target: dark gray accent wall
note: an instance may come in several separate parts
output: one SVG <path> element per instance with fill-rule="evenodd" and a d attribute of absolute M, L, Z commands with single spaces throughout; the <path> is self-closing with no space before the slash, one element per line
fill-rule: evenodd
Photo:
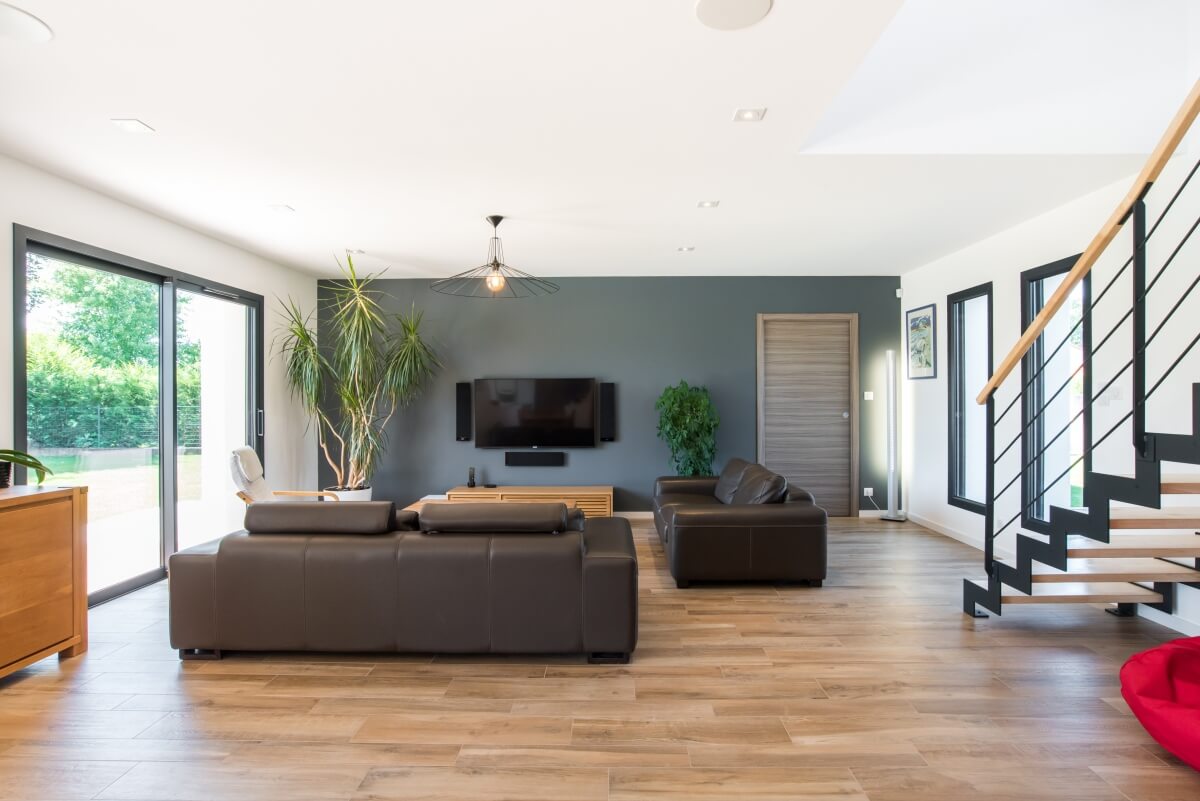
<path fill-rule="evenodd" d="M 732 456 L 756 457 L 756 313 L 855 312 L 859 314 L 860 390 L 875 392 L 876 400 L 860 402 L 861 480 L 883 502 L 886 487 L 884 351 L 900 348 L 900 300 L 896 299 L 899 277 L 554 278 L 563 287 L 557 294 L 542 298 L 492 300 L 448 297 L 429 291 L 427 279 L 380 279 L 388 311 L 407 309 L 413 303 L 425 312 L 423 330 L 445 364 L 430 390 L 389 425 L 389 447 L 374 481 L 375 497 L 404 503 L 466 483 L 468 466 L 476 466 L 479 484 L 614 484 L 617 510 L 648 510 L 654 477 L 672 472 L 667 447 L 657 438 L 654 402 L 664 387 L 682 380 L 708 387 L 721 417 L 716 469 Z M 455 441 L 455 382 L 487 377 L 588 377 L 617 383 L 617 440 L 591 449 L 568 449 L 567 466 L 558 468 L 505 468 L 504 452 Z M 321 460 L 323 485 L 331 482 L 331 473 Z M 319 297 L 327 298 L 323 281 Z"/>

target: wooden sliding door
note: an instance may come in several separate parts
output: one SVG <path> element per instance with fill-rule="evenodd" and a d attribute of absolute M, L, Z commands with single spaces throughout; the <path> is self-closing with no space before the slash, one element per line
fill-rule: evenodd
<path fill-rule="evenodd" d="M 788 478 L 789 485 L 810 491 L 831 516 L 858 515 L 858 314 L 759 314 L 757 324 L 758 462 Z"/>

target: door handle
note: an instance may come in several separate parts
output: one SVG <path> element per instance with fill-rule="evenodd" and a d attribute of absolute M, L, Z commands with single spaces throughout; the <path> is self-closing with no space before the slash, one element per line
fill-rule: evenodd
<path fill-rule="evenodd" d="M 848 411 L 844 411 L 842 414 L 843 419 L 848 419 L 850 415 Z"/>

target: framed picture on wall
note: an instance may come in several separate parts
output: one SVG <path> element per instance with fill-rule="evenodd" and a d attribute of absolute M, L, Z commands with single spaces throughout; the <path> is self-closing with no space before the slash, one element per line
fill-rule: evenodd
<path fill-rule="evenodd" d="M 908 376 L 909 380 L 936 378 L 936 303 L 908 310 L 906 316 L 906 347 L 908 366 Z"/>

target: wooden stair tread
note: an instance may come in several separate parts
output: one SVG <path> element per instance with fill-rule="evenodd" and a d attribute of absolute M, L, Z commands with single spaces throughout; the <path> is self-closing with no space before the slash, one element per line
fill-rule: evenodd
<path fill-rule="evenodd" d="M 1175 534 L 1171 535 L 1112 535 L 1108 544 L 1080 537 L 1069 543 L 1067 554 L 1069 558 L 1169 557 L 1176 558 L 1200 557 L 1200 536 L 1193 534 Z"/>
<path fill-rule="evenodd" d="M 1033 594 L 1027 595 L 1007 586 L 1002 587 L 1001 604 L 1091 603 L 1160 603 L 1164 600 L 1161 594 L 1134 584 L 1118 582 L 1071 582 L 1069 583 L 1046 583 L 1033 585 Z M 975 580 L 976 584 L 986 588 L 986 581 Z"/>
<path fill-rule="evenodd" d="M 1161 479 L 1161 494 L 1200 494 L 1200 474 L 1162 474 Z"/>
<path fill-rule="evenodd" d="M 1117 507 L 1110 510 L 1110 529 L 1167 529 L 1200 528 L 1200 507 L 1179 507 L 1159 509 L 1150 509 L 1138 507 Z"/>
<path fill-rule="evenodd" d="M 1165 495 L 1181 495 L 1200 494 L 1200 474 L 1194 473 L 1163 473 L 1160 478 L 1161 493 Z M 1136 477 L 1130 474 L 1124 474 L 1123 478 L 1132 479 Z"/>
<path fill-rule="evenodd" d="M 1068 559 L 1068 570 L 1064 572 L 1044 564 L 1034 563 L 1033 581 L 1037 583 L 1069 583 L 1081 581 L 1104 582 L 1189 582 L 1200 581 L 1200 571 L 1176 563 L 1154 558 L 1125 558 L 1077 559 Z"/>

